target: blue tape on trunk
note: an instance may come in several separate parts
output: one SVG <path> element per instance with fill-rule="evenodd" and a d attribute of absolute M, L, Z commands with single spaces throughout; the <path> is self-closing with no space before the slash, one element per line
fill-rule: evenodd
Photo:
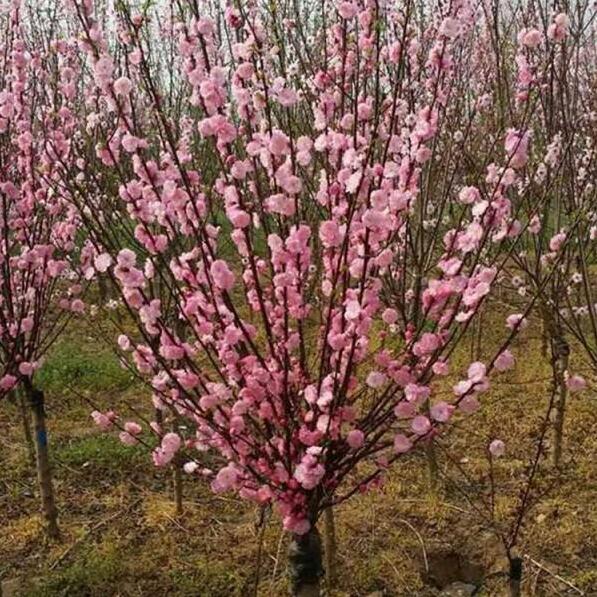
<path fill-rule="evenodd" d="M 47 434 L 45 430 L 42 430 L 37 432 L 37 441 L 38 445 L 43 447 L 47 445 Z"/>

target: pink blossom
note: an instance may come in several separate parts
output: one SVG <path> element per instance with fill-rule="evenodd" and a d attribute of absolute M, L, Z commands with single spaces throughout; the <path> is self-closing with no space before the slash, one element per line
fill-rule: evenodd
<path fill-rule="evenodd" d="M 530 48 L 535 48 L 540 45 L 542 39 L 542 35 L 540 31 L 536 29 L 529 29 L 524 35 L 522 39 L 522 44 Z"/>
<path fill-rule="evenodd" d="M 382 315 L 382 319 L 386 324 L 390 325 L 395 324 L 398 318 L 398 314 L 396 310 L 391 308 L 385 309 Z"/>
<path fill-rule="evenodd" d="M 484 363 L 478 362 L 474 362 L 469 366 L 468 373 L 468 379 L 475 383 L 481 382 L 485 379 L 486 375 L 486 367 Z"/>
<path fill-rule="evenodd" d="M 465 380 L 460 380 L 454 387 L 454 393 L 458 396 L 463 396 L 470 392 L 473 386 L 473 382 L 469 379 Z"/>
<path fill-rule="evenodd" d="M 333 221 L 325 221 L 320 224 L 319 231 L 319 236 L 324 246 L 330 248 L 339 246 L 343 240 L 337 223 Z"/>
<path fill-rule="evenodd" d="M 294 533 L 298 535 L 302 535 L 308 532 L 311 527 L 311 525 L 307 519 L 302 517 L 288 516 L 283 518 L 283 526 L 286 531 Z"/>
<path fill-rule="evenodd" d="M 382 373 L 377 371 L 373 371 L 368 374 L 366 381 L 366 384 L 370 387 L 376 389 L 382 387 L 386 382 L 386 376 Z"/>
<path fill-rule="evenodd" d="M 415 417 L 416 411 L 416 406 L 414 403 L 406 402 L 399 402 L 394 409 L 395 416 L 399 419 L 411 419 Z"/>
<path fill-rule="evenodd" d="M 458 36 L 461 28 L 459 21 L 455 18 L 451 17 L 446 17 L 442 22 L 438 31 L 443 35 L 449 38 L 454 38 Z"/>
<path fill-rule="evenodd" d="M 524 329 L 528 325 L 528 321 L 527 321 L 522 314 L 512 314 L 507 317 L 506 322 L 507 327 L 513 330 L 517 328 Z"/>
<path fill-rule="evenodd" d="M 431 333 L 424 333 L 419 341 L 414 345 L 413 349 L 413 353 L 417 356 L 422 356 L 430 354 L 436 351 L 441 345 L 441 340 L 438 335 Z"/>
<path fill-rule="evenodd" d="M 365 438 L 364 434 L 361 430 L 357 429 L 352 429 L 348 434 L 346 438 L 347 444 L 353 449 L 357 449 L 364 445 Z"/>
<path fill-rule="evenodd" d="M 74 299 L 71 303 L 70 307 L 71 311 L 75 313 L 80 314 L 84 313 L 85 309 L 85 305 L 83 301 L 80 299 Z"/>
<path fill-rule="evenodd" d="M 233 286 L 236 278 L 229 268 L 227 263 L 222 260 L 215 260 L 210 267 L 210 273 L 217 287 L 223 290 L 230 290 Z"/>
<path fill-rule="evenodd" d="M 564 40 L 568 34 L 568 30 L 570 23 L 569 17 L 564 13 L 560 13 L 554 18 L 554 22 L 550 24 L 547 30 L 547 37 L 553 41 L 560 42 Z"/>
<path fill-rule="evenodd" d="M 410 402 L 414 401 L 419 402 L 426 400 L 430 396 L 430 391 L 429 387 L 415 384 L 414 383 L 410 383 L 405 387 L 404 392 L 406 399 Z"/>
<path fill-rule="evenodd" d="M 107 271 L 112 262 L 112 257 L 107 253 L 103 253 L 95 257 L 94 262 L 95 269 L 99 272 L 103 273 Z"/>
<path fill-rule="evenodd" d="M 17 382 L 17 378 L 13 375 L 7 374 L 0 378 L 0 390 L 7 391 L 11 390 L 15 386 Z"/>
<path fill-rule="evenodd" d="M 105 55 L 98 59 L 93 68 L 94 72 L 95 79 L 98 86 L 102 86 L 109 82 L 112 76 L 113 70 L 113 64 L 112 60 L 109 56 Z"/>
<path fill-rule="evenodd" d="M 441 422 L 447 422 L 450 418 L 453 411 L 453 407 L 445 402 L 441 401 L 433 405 L 430 410 L 431 417 L 436 421 Z"/>
<path fill-rule="evenodd" d="M 348 300 L 346 304 L 345 313 L 345 318 L 348 320 L 354 320 L 358 318 L 361 312 L 361 306 L 357 300 Z"/>
<path fill-rule="evenodd" d="M 431 424 L 429 420 L 426 416 L 422 415 L 417 415 L 412 421 L 411 425 L 413 432 L 419 435 L 424 435 L 428 433 L 431 428 Z"/>
<path fill-rule="evenodd" d="M 286 155 L 289 151 L 289 139 L 286 134 L 279 130 L 274 130 L 272 133 L 269 145 L 269 149 L 273 156 L 279 156 Z"/>
<path fill-rule="evenodd" d="M 475 187 L 470 186 L 466 186 L 461 189 L 458 196 L 460 202 L 464 204 L 470 204 L 474 203 L 480 199 L 480 195 L 479 190 Z"/>
<path fill-rule="evenodd" d="M 128 433 L 135 436 L 140 434 L 142 432 L 142 428 L 138 423 L 131 421 L 125 422 L 124 429 L 127 433 Z"/>
<path fill-rule="evenodd" d="M 102 413 L 96 410 L 95 410 L 90 414 L 94 422 L 101 430 L 105 431 L 112 427 L 113 423 L 116 418 L 114 411 L 109 411 L 105 413 Z"/>
<path fill-rule="evenodd" d="M 296 204 L 294 199 L 282 193 L 278 193 L 267 197 L 266 204 L 269 211 L 287 216 L 291 216 L 295 214 L 296 210 Z"/>
<path fill-rule="evenodd" d="M 20 374 L 27 377 L 31 377 L 32 376 L 35 369 L 35 368 L 34 364 L 30 362 L 25 361 L 20 363 L 18 369 Z"/>
<path fill-rule="evenodd" d="M 585 379 L 579 375 L 573 375 L 567 377 L 566 381 L 566 385 L 568 389 L 571 393 L 579 392 L 587 388 L 587 384 Z"/>
<path fill-rule="evenodd" d="M 344 19 L 350 19 L 356 16 L 358 9 L 357 5 L 353 2 L 341 1 L 338 6 L 338 11 L 340 15 Z"/>
<path fill-rule="evenodd" d="M 230 221 L 235 228 L 245 228 L 250 225 L 251 219 L 248 213 L 242 210 L 237 209 L 230 212 L 228 218 L 229 216 Z"/>
<path fill-rule="evenodd" d="M 492 456 L 497 458 L 503 456 L 505 453 L 505 444 L 502 440 L 494 439 L 489 446 L 489 450 Z"/>
<path fill-rule="evenodd" d="M 230 464 L 219 470 L 214 480 L 212 481 L 211 486 L 212 490 L 216 493 L 223 493 L 234 488 L 239 480 L 238 473 L 234 466 Z"/>
<path fill-rule="evenodd" d="M 198 470 L 199 466 L 197 462 L 192 461 L 188 461 L 190 462 L 186 462 L 183 466 L 183 469 L 185 473 L 190 475 L 194 473 Z"/>
<path fill-rule="evenodd" d="M 122 443 L 129 446 L 132 446 L 138 443 L 138 439 L 133 435 L 128 432 L 124 431 L 119 433 L 119 438 Z"/>
<path fill-rule="evenodd" d="M 397 454 L 401 454 L 409 451 L 412 447 L 412 443 L 405 435 L 401 434 L 397 434 L 394 439 L 394 450 Z"/>
<path fill-rule="evenodd" d="M 122 249 L 118 254 L 117 258 L 117 262 L 120 267 L 125 268 L 130 268 L 134 266 L 136 262 L 136 255 L 132 250 L 128 249 Z"/>
<path fill-rule="evenodd" d="M 471 414 L 478 410 L 480 406 L 479 402 L 474 396 L 468 395 L 462 398 L 458 406 L 461 411 L 466 414 Z"/>
<path fill-rule="evenodd" d="M 557 252 L 561 249 L 565 242 L 567 237 L 564 232 L 560 232 L 552 237 L 549 242 L 549 247 L 552 252 Z"/>
<path fill-rule="evenodd" d="M 322 464 L 318 463 L 317 458 L 310 454 L 306 454 L 302 459 L 300 464 L 295 468 L 294 477 L 304 489 L 310 490 L 315 488 L 319 484 L 325 473 L 325 470 Z"/>
<path fill-rule="evenodd" d="M 118 345 L 121 349 L 122 350 L 130 350 L 131 348 L 131 344 L 130 340 L 126 335 L 122 334 L 120 334 L 117 341 Z"/>
<path fill-rule="evenodd" d="M 169 452 L 175 453 L 180 449 L 182 442 L 180 436 L 176 433 L 171 432 L 164 435 L 161 442 L 161 446 L 164 451 Z"/>
<path fill-rule="evenodd" d="M 119 77 L 114 83 L 114 89 L 116 94 L 122 96 L 128 95 L 132 89 L 132 83 L 128 77 Z"/>
<path fill-rule="evenodd" d="M 505 371 L 514 367 L 515 363 L 515 359 L 511 352 L 506 349 L 498 355 L 494 363 L 495 367 L 497 371 Z"/>
<path fill-rule="evenodd" d="M 514 129 L 509 129 L 505 139 L 505 148 L 509 158 L 509 163 L 512 168 L 522 168 L 527 163 L 530 139 L 530 133 L 518 131 Z"/>
<path fill-rule="evenodd" d="M 444 376 L 448 374 L 449 372 L 449 366 L 447 362 L 446 361 L 442 361 L 440 360 L 435 362 L 432 367 L 433 372 L 437 375 Z"/>

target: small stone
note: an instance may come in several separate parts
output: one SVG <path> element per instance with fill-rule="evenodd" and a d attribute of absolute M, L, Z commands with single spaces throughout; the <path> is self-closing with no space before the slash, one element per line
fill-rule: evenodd
<path fill-rule="evenodd" d="M 439 595 L 445 597 L 469 597 L 477 592 L 477 587 L 474 585 L 461 582 L 458 581 L 451 584 L 446 587 L 441 591 Z"/>

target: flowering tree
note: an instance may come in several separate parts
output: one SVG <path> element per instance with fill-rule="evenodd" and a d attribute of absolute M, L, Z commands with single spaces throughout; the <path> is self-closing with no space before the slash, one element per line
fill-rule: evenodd
<path fill-rule="evenodd" d="M 510 100 L 520 105 L 538 101 L 538 108 L 525 133 L 525 144 L 532 138 L 537 150 L 525 166 L 525 188 L 542 197 L 541 209 L 529 218 L 529 233 L 524 251 L 514 255 L 517 272 L 513 279 L 519 293 L 524 296 L 529 286 L 541 292 L 540 312 L 551 351 L 551 360 L 557 396 L 553 413 L 553 462 L 558 467 L 561 461 L 564 420 L 568 392 L 582 390 L 586 385 L 584 378 L 569 371 L 570 338 L 575 337 L 595 365 L 596 315 L 591 269 L 594 265 L 597 235 L 595 205 L 595 124 L 597 113 L 583 108 L 594 103 L 594 89 L 596 80 L 594 38 L 595 10 L 591 11 L 589 2 L 579 2 L 570 17 L 562 12 L 542 22 L 541 13 L 533 15 L 539 28 L 526 28 L 518 34 L 516 61 L 518 68 L 516 93 Z M 520 195 L 521 210 L 533 210 L 532 194 Z M 584 63 L 588 68 L 577 68 Z"/>
<path fill-rule="evenodd" d="M 260 504 L 274 503 L 292 537 L 290 556 L 295 594 L 316 594 L 321 572 L 321 549 L 316 524 L 323 510 L 380 484 L 390 464 L 419 445 L 428 446 L 450 418 L 477 410 L 490 373 L 512 367 L 515 359 L 507 348 L 560 262 L 555 256 L 524 311 L 508 316 L 502 344 L 488 363 L 472 362 L 447 401 L 436 398 L 433 382 L 449 373 L 449 361 L 543 206 L 541 196 L 519 206 L 532 139 L 527 130 L 537 103 L 524 101 L 506 108 L 508 82 L 497 76 L 488 52 L 500 22 L 465 0 L 434 4 L 429 15 L 408 1 L 395 7 L 375 0 L 296 5 L 240 2 L 223 9 L 219 3 L 199 2 L 146 5 L 139 12 L 119 1 L 108 29 L 89 0 L 72 2 L 78 46 L 64 42 L 65 61 L 57 65 L 60 80 L 78 80 L 79 102 L 63 95 L 81 126 L 70 141 L 76 162 L 56 151 L 56 176 L 44 180 L 75 208 L 89 238 L 84 251 L 90 274 L 109 279 L 120 294 L 134 328 L 118 336 L 122 358 L 146 379 L 161 417 L 148 426 L 160 439 L 152 458 L 158 467 L 186 454 L 186 472 L 208 477 L 215 492 L 231 491 Z M 106 429 L 117 423 L 123 443 L 136 443 L 145 429 L 136 421 L 120 421 L 115 413 L 93 413 L 97 424 Z M 216 472 L 201 467 L 192 456 L 195 451 L 215 450 L 224 463 Z M 168 418 L 182 418 L 195 429 L 190 439 L 165 430 Z"/>
<path fill-rule="evenodd" d="M 48 82 L 51 65 L 43 48 L 29 43 L 22 22 L 22 10 L 19 2 L 13 2 L 9 11 L 0 15 L 0 23 L 3 33 L 0 55 L 0 399 L 21 385 L 31 405 L 34 420 L 37 466 L 43 510 L 49 536 L 58 537 L 57 514 L 54 501 L 47 444 L 43 393 L 34 386 L 34 375 L 41 363 L 41 358 L 63 329 L 70 314 L 84 310 L 84 304 L 78 296 L 82 289 L 71 277 L 70 257 L 75 246 L 76 224 L 76 211 L 66 203 L 60 201 L 46 180 L 56 176 L 55 164 L 58 159 L 64 160 L 68 151 L 68 136 L 73 130 L 74 122 L 68 109 L 61 107 L 59 97 L 50 95 Z M 67 98 L 74 87 L 72 81 L 63 79 L 59 89 Z"/>

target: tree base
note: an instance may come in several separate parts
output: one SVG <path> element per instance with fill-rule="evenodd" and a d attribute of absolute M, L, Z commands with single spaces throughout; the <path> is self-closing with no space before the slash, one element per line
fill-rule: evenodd
<path fill-rule="evenodd" d="M 320 597 L 320 580 L 323 575 L 321 539 L 316 527 L 312 527 L 310 531 L 303 535 L 293 535 L 288 548 L 289 572 L 293 597 Z"/>

